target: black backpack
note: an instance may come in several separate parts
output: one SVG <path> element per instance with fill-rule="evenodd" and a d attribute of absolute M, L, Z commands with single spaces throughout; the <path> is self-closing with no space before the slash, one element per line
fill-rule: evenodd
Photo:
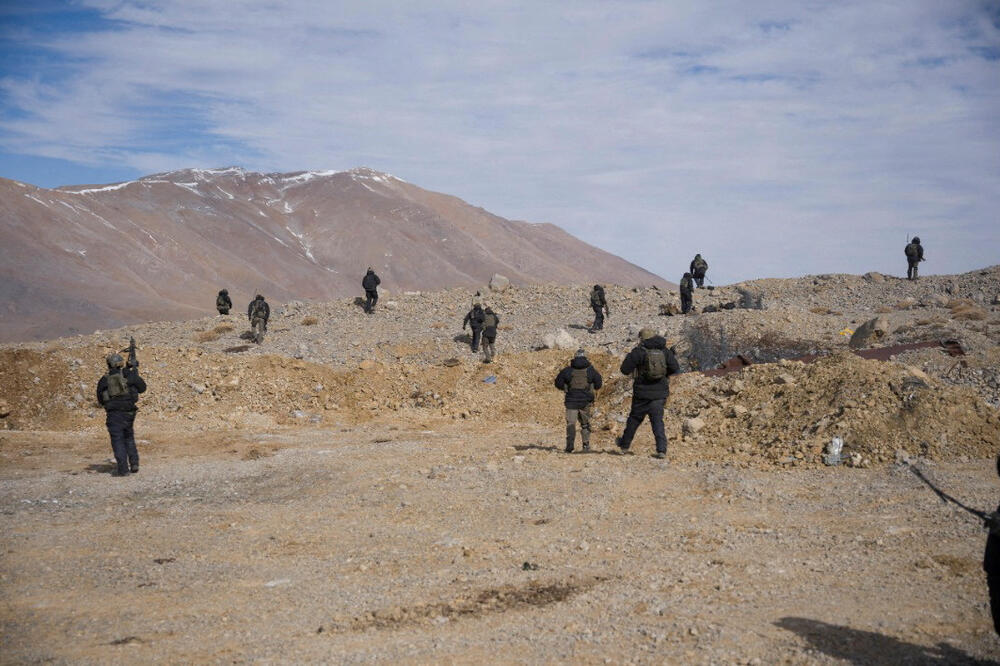
<path fill-rule="evenodd" d="M 907 258 L 916 258 L 918 254 L 917 244 L 913 243 L 909 243 L 905 248 L 904 252 Z"/>

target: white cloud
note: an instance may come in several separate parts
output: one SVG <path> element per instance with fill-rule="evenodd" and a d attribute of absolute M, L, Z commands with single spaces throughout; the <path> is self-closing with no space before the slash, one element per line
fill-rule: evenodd
<path fill-rule="evenodd" d="M 687 3 L 582 1 L 573 3 L 443 2 L 429 9 L 418 3 L 129 2 L 85 1 L 115 22 L 109 31 L 49 38 L 42 44 L 64 56 L 64 76 L 48 81 L 44 74 L 8 72 L 2 82 L 3 104 L 23 112 L 0 122 L 0 140 L 7 150 L 64 158 L 86 164 L 129 164 L 141 172 L 236 163 L 267 171 L 372 165 L 423 186 L 452 193 L 506 217 L 553 222 L 674 280 L 696 251 L 709 256 L 717 280 L 818 271 L 898 270 L 906 231 L 918 233 L 927 241 L 930 270 L 953 271 L 999 261 L 1000 149 L 998 142 L 1000 20 L 977 2 Z"/>

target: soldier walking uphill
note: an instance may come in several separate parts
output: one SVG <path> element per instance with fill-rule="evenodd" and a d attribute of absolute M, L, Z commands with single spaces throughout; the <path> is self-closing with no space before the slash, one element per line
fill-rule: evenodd
<path fill-rule="evenodd" d="M 228 289 L 223 289 L 218 292 L 216 301 L 216 305 L 219 315 L 228 315 L 230 310 L 232 307 L 232 301 L 228 294 Z"/>
<path fill-rule="evenodd" d="M 139 458 L 134 436 L 134 421 L 137 410 L 138 395 L 146 391 L 147 385 L 138 373 L 138 361 L 133 361 L 126 369 L 124 359 L 120 354 L 114 353 L 107 356 L 106 361 L 109 371 L 97 383 L 97 399 L 106 411 L 106 423 L 117 467 L 117 476 L 126 476 L 139 471 Z"/>
<path fill-rule="evenodd" d="M 918 264 L 924 260 L 924 252 L 919 237 L 914 237 L 905 247 L 904 252 L 907 259 L 908 266 L 907 275 L 907 279 L 912 280 L 916 280 L 918 276 Z"/>
<path fill-rule="evenodd" d="M 366 299 L 364 309 L 367 314 L 374 314 L 374 309 L 378 299 L 378 293 L 377 288 L 380 284 L 380 279 L 370 266 L 366 273 L 362 281 L 362 286 L 365 291 Z"/>
<path fill-rule="evenodd" d="M 633 375 L 633 393 L 631 407 L 622 436 L 618 438 L 617 444 L 623 453 L 629 450 L 635 434 L 644 417 L 648 416 L 655 440 L 656 451 L 655 458 L 666 458 L 667 442 L 663 421 L 664 404 L 669 392 L 669 376 L 679 372 L 679 365 L 672 351 L 666 347 L 666 340 L 652 329 L 644 328 L 639 333 L 640 343 L 624 358 L 619 370 L 625 375 Z"/>
<path fill-rule="evenodd" d="M 696 254 L 690 265 L 689 270 L 698 288 L 704 287 L 704 279 L 708 268 L 708 264 L 700 254 Z"/>
<path fill-rule="evenodd" d="M 483 339 L 484 363 L 492 363 L 495 353 L 495 344 L 500 318 L 488 305 L 484 310 L 483 323 Z"/>
<path fill-rule="evenodd" d="M 590 303 L 594 313 L 594 323 L 590 330 L 591 333 L 598 331 L 603 329 L 604 317 L 609 314 L 604 288 L 600 284 L 595 284 L 590 295 Z"/>
<path fill-rule="evenodd" d="M 582 446 L 583 451 L 590 451 L 590 428 L 591 406 L 595 399 L 594 391 L 602 388 L 603 378 L 586 357 L 584 349 L 578 349 L 569 366 L 562 369 L 555 379 L 555 387 L 565 392 L 564 404 L 566 411 L 566 440 L 565 453 L 572 453 L 574 449 L 576 421 L 580 422 Z"/>
<path fill-rule="evenodd" d="M 266 330 L 270 312 L 269 306 L 262 295 L 257 294 L 254 300 L 249 303 L 247 312 L 248 318 L 257 343 L 260 344 L 263 338 L 263 334 Z"/>
<path fill-rule="evenodd" d="M 483 327 L 485 318 L 485 312 L 479 302 L 474 302 L 473 306 L 466 315 L 463 321 L 463 331 L 470 326 L 472 331 L 471 350 L 474 353 L 478 352 Z"/>
<path fill-rule="evenodd" d="M 693 293 L 692 274 L 689 272 L 685 272 L 679 284 L 679 289 L 680 293 L 682 314 L 686 314 L 692 309 L 693 303 Z"/>

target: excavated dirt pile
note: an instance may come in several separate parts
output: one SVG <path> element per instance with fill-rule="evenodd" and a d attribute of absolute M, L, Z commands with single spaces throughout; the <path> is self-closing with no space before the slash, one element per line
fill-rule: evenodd
<path fill-rule="evenodd" d="M 672 459 L 686 460 L 706 459 L 756 465 L 820 465 L 824 448 L 834 435 L 843 438 L 847 462 L 862 466 L 894 459 L 898 450 L 928 458 L 989 457 L 1000 447 L 1000 418 L 972 390 L 939 382 L 911 366 L 862 359 L 843 352 L 808 365 L 796 362 L 758 365 L 719 379 L 688 372 L 673 378 L 667 424 Z M 246 356 L 160 348 L 145 350 L 142 372 L 151 388 L 141 400 L 142 420 L 174 429 L 233 430 L 281 425 L 351 425 L 373 421 L 427 427 L 442 420 L 468 422 L 471 433 L 516 423 L 547 425 L 558 430 L 562 422 L 562 395 L 551 386 L 554 376 L 568 360 L 568 352 L 555 350 L 512 354 L 489 366 L 468 357 L 454 364 L 385 363 L 370 361 L 348 372 L 297 359 L 274 356 Z M 8 404 L 7 427 L 28 430 L 92 429 L 101 427 L 104 413 L 94 403 L 95 363 L 102 350 L 56 350 L 52 351 L 6 350 L 0 353 L 1 400 Z M 599 352 L 590 358 L 608 380 L 594 408 L 595 445 L 609 449 L 622 429 L 630 398 L 630 380 L 616 372 L 620 357 Z M 642 426 L 637 451 L 648 445 L 648 426 Z"/>

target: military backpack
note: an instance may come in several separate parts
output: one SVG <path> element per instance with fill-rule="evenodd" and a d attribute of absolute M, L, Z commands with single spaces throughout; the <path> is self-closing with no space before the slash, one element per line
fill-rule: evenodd
<path fill-rule="evenodd" d="M 589 378 L 588 368 L 574 368 L 573 367 L 568 385 L 569 390 L 591 390 L 591 385 Z"/>
<path fill-rule="evenodd" d="M 667 375 L 666 351 L 662 349 L 646 349 L 645 357 L 641 367 L 641 376 L 644 381 L 649 382 L 654 382 L 664 379 Z"/>
<path fill-rule="evenodd" d="M 127 380 L 121 372 L 106 374 L 107 386 L 103 394 L 104 402 L 123 397 L 130 397 L 130 393 L 127 384 Z"/>
<path fill-rule="evenodd" d="M 905 248 L 905 253 L 906 257 L 911 258 L 916 258 L 918 254 L 917 244 L 913 243 L 909 243 Z"/>
<path fill-rule="evenodd" d="M 483 324 L 485 328 L 495 328 L 498 324 L 498 319 L 496 315 L 492 313 L 486 313 L 483 319 Z"/>
<path fill-rule="evenodd" d="M 255 300 L 253 306 L 251 310 L 251 320 L 259 318 L 264 319 L 266 315 L 266 309 L 263 300 Z"/>

